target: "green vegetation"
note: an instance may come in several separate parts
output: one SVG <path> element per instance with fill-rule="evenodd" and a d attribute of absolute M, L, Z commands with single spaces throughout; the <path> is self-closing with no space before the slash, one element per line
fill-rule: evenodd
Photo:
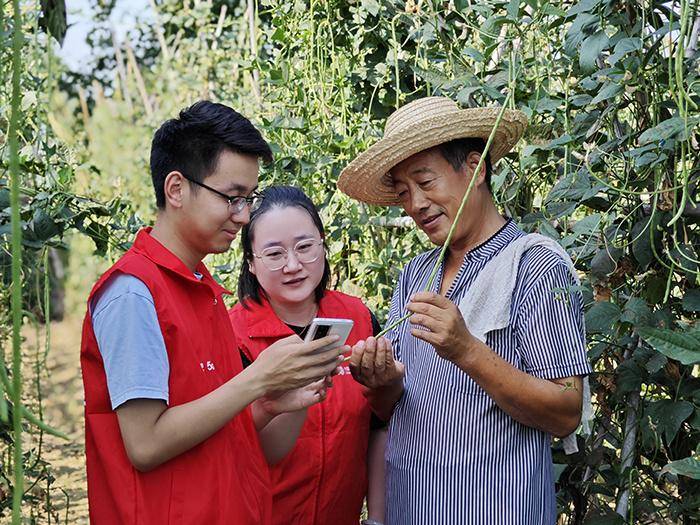
<path fill-rule="evenodd" d="M 0 516 L 9 516 L 15 494 L 14 521 L 50 515 L 51 500 L 32 488 L 50 485 L 51 467 L 41 459 L 41 393 L 36 391 L 50 339 L 33 362 L 36 377 L 20 375 L 19 356 L 29 360 L 29 349 L 19 341 L 19 322 L 42 323 L 49 318 L 52 291 L 88 278 L 121 252 L 137 227 L 154 216 L 147 162 L 151 134 L 158 124 L 198 98 L 211 98 L 237 108 L 256 123 L 273 146 L 276 161 L 262 172 L 262 182 L 299 184 L 323 208 L 336 287 L 364 297 L 376 312 L 385 312 L 401 265 L 428 246 L 426 238 L 401 219 L 400 209 L 371 208 L 350 200 L 336 190 L 337 176 L 346 163 L 380 136 L 385 119 L 396 107 L 429 93 L 449 95 L 465 107 L 503 103 L 526 112 L 530 126 L 518 150 L 498 165 L 492 183 L 498 203 L 526 229 L 552 236 L 568 250 L 581 274 L 593 375 L 594 415 L 579 440 L 580 453 L 568 456 L 554 443 L 562 523 L 692 523 L 700 519 L 700 239 L 700 107 L 700 3 L 696 0 L 530 0 L 440 1 L 312 0 L 291 2 L 199 0 L 156 2 L 153 23 L 132 32 L 124 43 L 110 36 L 107 18 L 115 2 L 96 2 L 95 61 L 89 75 L 68 73 L 55 54 L 66 28 L 62 3 L 42 13 L 34 3 L 0 0 L 0 79 L 0 138 L 0 330 L 6 363 L 0 368 Z M 241 253 L 237 249 L 208 261 L 222 281 L 233 286 Z M 73 252 L 64 284 L 53 267 Z M 85 248 L 88 237 L 98 258 L 91 259 Z"/>

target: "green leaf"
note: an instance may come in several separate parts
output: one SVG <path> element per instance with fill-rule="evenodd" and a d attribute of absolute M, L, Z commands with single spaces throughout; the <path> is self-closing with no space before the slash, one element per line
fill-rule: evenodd
<path fill-rule="evenodd" d="M 10 207 L 10 191 L 7 189 L 4 188 L 0 189 L 0 211 L 1 211 L 9 207 Z"/>
<path fill-rule="evenodd" d="M 650 357 L 645 366 L 648 372 L 653 374 L 661 370 L 668 362 L 668 358 L 664 355 L 660 353 L 656 352 Z"/>
<path fill-rule="evenodd" d="M 574 57 L 576 50 L 587 34 L 589 34 L 594 28 L 598 26 L 599 18 L 598 16 L 586 13 L 581 13 L 576 18 L 567 31 L 565 39 L 565 53 L 569 56 Z"/>
<path fill-rule="evenodd" d="M 605 333 L 610 331 L 614 323 L 619 320 L 621 313 L 620 309 L 616 304 L 604 301 L 594 303 L 594 304 L 585 314 L 586 331 L 590 333 Z"/>
<path fill-rule="evenodd" d="M 621 320 L 637 326 L 649 323 L 652 319 L 651 310 L 644 299 L 637 297 L 633 297 L 628 300 L 623 309 Z"/>
<path fill-rule="evenodd" d="M 679 361 L 685 365 L 700 363 L 700 330 L 682 332 L 674 330 L 646 327 L 638 328 L 638 332 L 642 339 L 655 349 L 668 357 Z"/>
<path fill-rule="evenodd" d="M 596 8 L 600 4 L 602 0 L 582 0 L 573 3 L 576 4 L 566 12 L 566 16 L 569 17 L 582 13 L 589 12 Z"/>
<path fill-rule="evenodd" d="M 623 253 L 622 249 L 613 247 L 607 248 L 603 247 L 597 251 L 590 263 L 591 273 L 593 276 L 599 279 L 605 279 L 610 274 L 615 271 L 617 264 Z"/>
<path fill-rule="evenodd" d="M 590 102 L 592 104 L 596 104 L 614 97 L 622 91 L 622 86 L 616 83 L 610 82 L 602 87 L 598 93 Z"/>
<path fill-rule="evenodd" d="M 615 65 L 622 57 L 630 53 L 642 49 L 642 42 L 640 38 L 636 37 L 629 37 L 627 38 L 622 38 L 615 46 L 613 54 L 610 55 L 607 60 L 611 66 Z"/>
<path fill-rule="evenodd" d="M 373 16 L 376 16 L 379 12 L 380 8 L 380 4 L 375 0 L 362 0 L 362 7 Z"/>
<path fill-rule="evenodd" d="M 650 224 L 651 218 L 646 218 L 635 223 L 630 232 L 630 237 L 632 240 L 632 254 L 642 269 L 645 269 L 652 262 L 654 257 L 651 244 L 651 233 L 648 228 Z M 658 222 L 655 219 L 654 223 Z"/>
<path fill-rule="evenodd" d="M 665 399 L 650 403 L 649 413 L 658 430 L 664 434 L 668 443 L 673 441 L 683 422 L 693 414 L 694 410 L 694 405 L 687 401 L 676 401 Z"/>
<path fill-rule="evenodd" d="M 39 21 L 40 25 L 56 39 L 62 45 L 67 29 L 67 18 L 65 0 L 41 0 L 42 15 Z"/>
<path fill-rule="evenodd" d="M 518 17 L 520 0 L 510 0 L 507 6 L 507 13 L 509 18 L 514 21 L 518 21 Z"/>
<path fill-rule="evenodd" d="M 665 141 L 675 137 L 677 135 L 682 134 L 682 136 L 696 124 L 700 121 L 700 117 L 689 118 L 686 129 L 686 122 L 680 117 L 676 116 L 663 121 L 656 126 L 647 130 L 640 135 L 638 144 L 642 145 L 653 142 Z"/>
<path fill-rule="evenodd" d="M 474 48 L 469 46 L 467 46 L 463 48 L 463 53 L 480 63 L 483 63 L 485 59 L 484 55 L 481 52 Z"/>
<path fill-rule="evenodd" d="M 604 31 L 600 30 L 587 38 L 582 43 L 579 58 L 579 64 L 584 72 L 590 72 L 596 69 L 596 60 L 602 51 L 608 47 L 609 41 L 608 37 Z"/>
<path fill-rule="evenodd" d="M 683 298 L 682 306 L 684 310 L 691 312 L 696 312 L 700 311 L 700 289 L 688 289 L 685 294 Z"/>
<path fill-rule="evenodd" d="M 685 476 L 694 479 L 700 479 L 700 459 L 691 456 L 687 458 L 680 460 L 670 462 L 662 469 L 661 473 L 670 473 Z"/>

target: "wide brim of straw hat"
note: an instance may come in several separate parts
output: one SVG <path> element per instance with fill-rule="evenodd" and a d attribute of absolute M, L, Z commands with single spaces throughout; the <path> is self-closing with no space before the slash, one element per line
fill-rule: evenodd
<path fill-rule="evenodd" d="M 338 182 L 339 189 L 354 199 L 370 204 L 381 205 L 398 205 L 399 201 L 388 173 L 394 166 L 413 155 L 452 140 L 462 138 L 481 138 L 486 142 L 492 131 L 501 108 L 479 108 L 461 109 L 452 101 L 443 97 L 429 97 L 412 103 L 399 109 L 394 115 L 401 115 L 391 130 L 391 116 L 383 138 L 359 155 L 341 172 Z M 513 148 L 523 134 L 527 123 L 526 115 L 516 110 L 505 110 L 489 150 L 491 161 L 493 165 Z M 442 106 L 439 111 L 419 111 L 434 101 Z M 450 106 L 445 110 L 445 100 Z M 411 106 L 415 106 L 417 111 L 411 111 Z"/>

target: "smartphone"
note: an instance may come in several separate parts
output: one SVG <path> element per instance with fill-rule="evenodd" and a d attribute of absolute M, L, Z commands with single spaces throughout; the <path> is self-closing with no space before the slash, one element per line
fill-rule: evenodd
<path fill-rule="evenodd" d="M 354 324 L 352 320 L 348 319 L 322 318 L 314 318 L 309 327 L 304 339 L 307 343 L 324 337 L 330 335 L 338 335 L 339 339 L 334 343 L 323 348 L 323 350 L 331 348 L 335 348 L 344 345 Z"/>

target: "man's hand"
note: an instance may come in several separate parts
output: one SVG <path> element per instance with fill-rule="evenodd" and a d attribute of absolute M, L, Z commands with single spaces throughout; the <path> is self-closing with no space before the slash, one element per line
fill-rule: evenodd
<path fill-rule="evenodd" d="M 402 382 L 404 375 L 404 365 L 394 359 L 392 350 L 389 341 L 382 337 L 378 338 L 370 337 L 365 341 L 360 341 L 353 347 L 349 365 L 352 375 L 357 381 L 371 389 L 395 385 Z"/>
<path fill-rule="evenodd" d="M 246 370 L 256 374 L 260 381 L 264 395 L 274 395 L 309 385 L 331 375 L 334 370 L 342 361 L 342 354 L 350 349 L 347 345 L 333 349 L 320 350 L 324 347 L 337 341 L 338 335 L 328 336 L 305 344 L 298 336 L 293 335 L 276 342 L 263 351 L 253 363 Z"/>
<path fill-rule="evenodd" d="M 415 337 L 431 344 L 441 357 L 456 364 L 469 357 L 469 350 L 477 340 L 469 331 L 466 326 L 462 315 L 457 306 L 443 296 L 429 292 L 419 292 L 414 295 L 406 308 L 413 313 L 409 320 L 412 324 L 421 326 L 427 329 L 411 328 L 411 334 Z"/>

